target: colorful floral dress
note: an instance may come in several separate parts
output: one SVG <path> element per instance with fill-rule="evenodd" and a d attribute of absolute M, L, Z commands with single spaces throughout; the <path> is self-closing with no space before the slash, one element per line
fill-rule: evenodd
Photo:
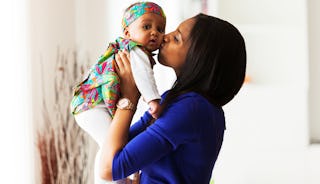
<path fill-rule="evenodd" d="M 133 42 L 133 41 L 119 37 L 114 43 L 110 43 L 106 51 L 90 69 L 88 74 L 84 80 L 75 86 L 72 100 L 70 105 L 71 111 L 74 115 L 92 108 L 98 104 L 104 102 L 108 111 L 112 118 L 116 109 L 116 104 L 118 100 L 120 94 L 120 90 L 119 77 L 117 76 L 114 64 L 115 60 L 115 54 L 120 50 L 124 50 L 129 51 L 140 44 Z"/>

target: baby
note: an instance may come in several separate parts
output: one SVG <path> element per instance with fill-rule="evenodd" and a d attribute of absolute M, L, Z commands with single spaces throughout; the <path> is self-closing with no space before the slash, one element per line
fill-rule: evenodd
<path fill-rule="evenodd" d="M 119 99 L 121 90 L 119 83 L 119 79 L 116 73 L 115 64 L 115 55 L 118 51 L 123 50 L 129 52 L 131 65 L 135 82 L 143 98 L 149 105 L 149 112 L 156 119 L 160 114 L 161 108 L 159 103 L 161 98 L 157 89 L 152 68 L 155 63 L 152 52 L 158 49 L 163 39 L 166 23 L 166 17 L 161 7 L 155 3 L 149 2 L 139 2 L 133 4 L 126 9 L 122 21 L 123 33 L 124 37 L 118 37 L 114 43 L 110 43 L 106 51 L 91 68 L 85 79 L 76 85 L 71 103 L 71 111 L 75 118 L 78 125 L 88 133 L 98 144 L 100 148 L 102 147 L 108 127 L 111 122 L 116 109 L 116 105 Z M 97 159 L 100 159 L 99 150 L 96 157 L 95 176 L 95 183 L 103 183 L 99 177 L 98 171 Z"/>

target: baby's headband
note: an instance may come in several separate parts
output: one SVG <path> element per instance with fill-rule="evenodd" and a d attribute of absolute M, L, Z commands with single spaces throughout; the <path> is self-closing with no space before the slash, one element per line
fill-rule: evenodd
<path fill-rule="evenodd" d="M 143 15 L 147 13 L 154 13 L 159 15 L 166 19 L 166 17 L 161 7 L 155 3 L 149 2 L 140 2 L 133 5 L 126 10 L 123 17 L 122 24 L 122 28 L 124 29 L 137 19 Z"/>

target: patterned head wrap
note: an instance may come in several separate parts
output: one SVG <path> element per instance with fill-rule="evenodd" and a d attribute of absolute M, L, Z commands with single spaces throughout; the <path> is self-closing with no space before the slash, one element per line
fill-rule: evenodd
<path fill-rule="evenodd" d="M 124 29 L 137 19 L 143 15 L 149 13 L 154 13 L 159 15 L 166 19 L 166 17 L 163 10 L 160 6 L 155 3 L 151 2 L 139 2 L 132 5 L 125 11 L 122 22 L 122 28 Z"/>

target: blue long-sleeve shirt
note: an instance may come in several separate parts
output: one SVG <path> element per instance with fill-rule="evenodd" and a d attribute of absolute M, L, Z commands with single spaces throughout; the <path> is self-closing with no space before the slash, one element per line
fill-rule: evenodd
<path fill-rule="evenodd" d="M 139 121 L 131 126 L 129 136 L 130 140 L 126 146 L 119 152 L 115 156 L 113 162 L 113 179 L 116 180 L 127 176 L 141 169 L 141 173 L 140 184 L 161 184 L 165 183 L 172 184 L 208 184 L 210 180 L 213 168 L 222 144 L 225 127 L 225 122 L 224 113 L 221 107 L 217 107 L 211 104 L 207 99 L 196 93 L 192 92 L 182 95 L 169 105 L 167 110 L 162 115 L 159 119 L 149 126 L 147 125 L 152 116 L 147 112 L 143 115 Z"/>

